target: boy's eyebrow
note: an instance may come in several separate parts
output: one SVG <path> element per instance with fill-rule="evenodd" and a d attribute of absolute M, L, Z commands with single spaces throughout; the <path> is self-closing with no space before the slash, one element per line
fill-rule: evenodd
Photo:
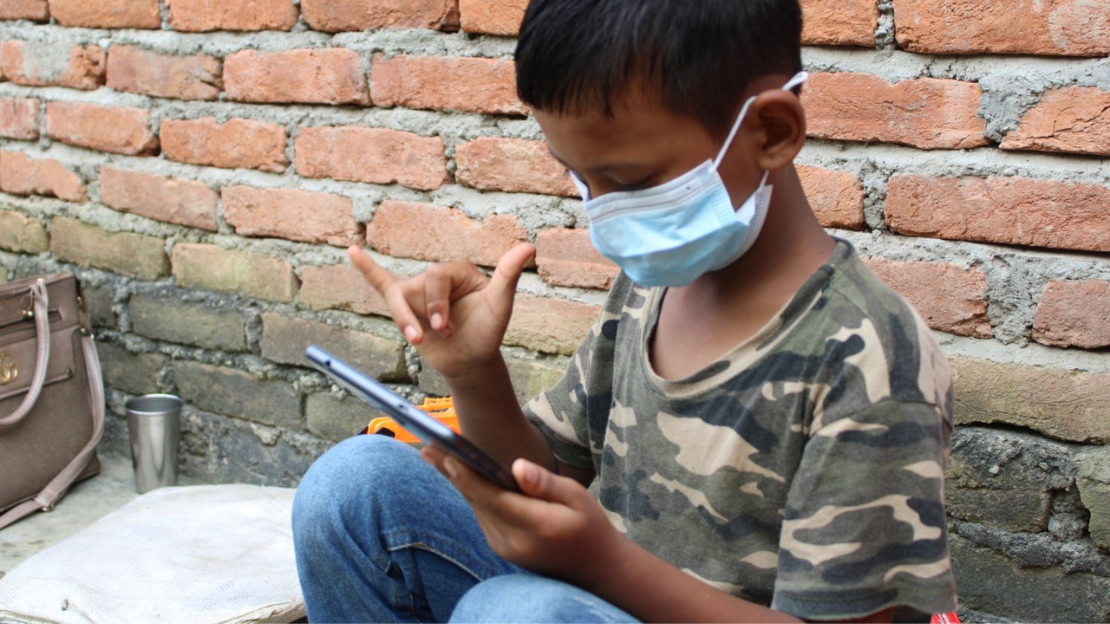
<path fill-rule="evenodd" d="M 645 163 L 617 163 L 589 169 L 588 172 L 594 174 L 604 174 L 609 172 L 640 168 L 645 167 Z M 547 148 L 550 155 L 559 163 L 572 172 L 580 173 L 554 153 L 549 144 Z"/>

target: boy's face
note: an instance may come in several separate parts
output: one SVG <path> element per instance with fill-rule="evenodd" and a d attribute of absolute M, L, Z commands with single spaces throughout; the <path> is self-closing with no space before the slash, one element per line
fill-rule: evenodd
<path fill-rule="evenodd" d="M 534 109 L 534 115 L 545 134 L 551 151 L 557 160 L 587 183 L 593 198 L 613 192 L 650 188 L 672 180 L 716 157 L 725 137 L 716 137 L 696 118 L 667 111 L 658 100 L 636 88 L 613 104 L 613 117 L 608 117 L 600 110 L 563 115 Z M 745 142 L 743 127 L 719 170 L 735 208 L 757 187 L 762 173 L 752 152 L 743 148 Z"/>

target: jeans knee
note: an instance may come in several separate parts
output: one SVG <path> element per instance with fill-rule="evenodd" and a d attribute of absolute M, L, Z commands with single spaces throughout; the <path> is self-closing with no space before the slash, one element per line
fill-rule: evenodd
<path fill-rule="evenodd" d="M 590 622 L 631 623 L 637 620 L 614 606 L 581 589 L 563 582 L 532 574 L 507 574 L 488 579 L 471 588 L 461 599 L 451 617 L 451 622 L 518 622 L 523 623 L 556 622 Z"/>
<path fill-rule="evenodd" d="M 299 543 L 327 538 L 328 534 L 356 527 L 360 530 L 374 530 L 366 523 L 374 521 L 373 507 L 380 503 L 379 498 L 389 496 L 390 484 L 395 482 L 397 475 L 416 463 L 423 464 L 415 450 L 385 436 L 366 435 L 354 437 L 340 443 L 321 456 L 308 470 L 297 489 L 292 514 L 294 539 Z"/>

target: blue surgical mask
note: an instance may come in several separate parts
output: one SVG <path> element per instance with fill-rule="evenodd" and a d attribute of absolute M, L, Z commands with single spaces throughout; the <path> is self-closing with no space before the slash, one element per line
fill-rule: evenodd
<path fill-rule="evenodd" d="M 592 200 L 588 188 L 575 174 L 571 177 L 582 196 L 590 225 L 591 240 L 600 253 L 614 262 L 635 282 L 643 286 L 685 286 L 705 273 L 727 267 L 749 250 L 760 233 L 771 198 L 772 186 L 766 184 L 768 173 L 764 173 L 758 188 L 736 210 L 717 170 L 755 97 L 751 97 L 744 105 L 716 159 L 710 160 L 674 180 L 649 189 L 614 192 Z M 800 72 L 781 88 L 791 90 L 809 78 L 807 72 Z"/>

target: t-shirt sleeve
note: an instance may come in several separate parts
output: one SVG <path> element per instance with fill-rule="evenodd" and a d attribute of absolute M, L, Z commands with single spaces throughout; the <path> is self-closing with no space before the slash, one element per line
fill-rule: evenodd
<path fill-rule="evenodd" d="M 595 345 L 597 328 L 595 327 L 575 352 L 563 376 L 555 386 L 539 395 L 523 407 L 524 414 L 544 435 L 556 459 L 574 468 L 595 468 L 589 444 L 587 417 L 587 398 L 585 388 L 586 370 Z"/>
<path fill-rule="evenodd" d="M 885 400 L 853 414 L 823 424 L 812 432 L 788 495 L 779 548 L 779 565 L 772 607 L 805 619 L 851 619 L 894 606 L 901 615 L 951 612 L 955 610 L 955 585 L 948 552 L 944 506 L 944 472 L 949 442 L 943 412 L 931 403 Z"/>

